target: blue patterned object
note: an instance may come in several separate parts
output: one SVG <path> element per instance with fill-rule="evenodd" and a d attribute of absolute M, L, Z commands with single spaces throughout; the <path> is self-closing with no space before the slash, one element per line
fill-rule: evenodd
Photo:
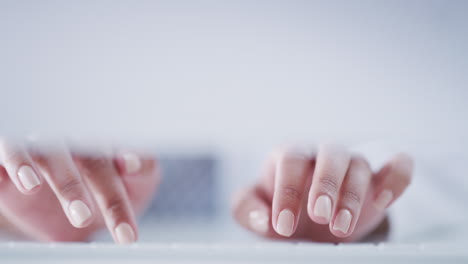
<path fill-rule="evenodd" d="M 144 218 L 151 217 L 165 218 L 168 217 L 174 219 L 181 218 L 185 216 L 198 217 L 213 217 L 215 213 L 216 185 L 217 160 L 211 155 L 185 155 L 169 156 L 159 155 L 162 177 L 162 181 L 157 193 Z"/>

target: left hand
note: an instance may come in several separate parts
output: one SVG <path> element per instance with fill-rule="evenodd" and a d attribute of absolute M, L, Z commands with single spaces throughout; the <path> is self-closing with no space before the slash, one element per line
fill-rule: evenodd
<path fill-rule="evenodd" d="M 31 238 L 42 241 L 80 241 L 87 240 L 97 230 L 106 226 L 117 243 L 130 243 L 137 240 L 138 233 L 135 216 L 141 213 L 150 202 L 159 179 L 158 167 L 155 159 L 150 155 L 124 150 L 110 150 L 98 152 L 80 152 L 71 150 L 64 144 L 58 144 L 50 148 L 37 148 L 31 149 L 22 144 L 1 139 L 0 150 L 0 214 L 9 227 Z"/>

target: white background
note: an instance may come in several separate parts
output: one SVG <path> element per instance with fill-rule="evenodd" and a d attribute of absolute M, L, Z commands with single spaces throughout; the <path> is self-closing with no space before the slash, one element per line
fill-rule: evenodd
<path fill-rule="evenodd" d="M 228 146 L 249 146 L 253 143 L 275 143 L 289 140 L 341 138 L 363 139 L 389 137 L 463 138 L 468 131 L 466 119 L 468 92 L 468 6 L 466 1 L 204 1 L 0 1 L 0 66 L 1 130 L 3 134 L 28 133 L 32 131 L 87 136 L 136 138 L 156 143 L 167 142 L 176 144 L 198 142 Z"/>
<path fill-rule="evenodd" d="M 244 173 L 253 176 L 251 155 L 286 142 L 314 142 L 324 140 L 337 140 L 351 142 L 384 139 L 464 142 L 468 131 L 467 115 L 468 111 L 468 1 L 166 1 L 108 1 L 0 1 L 0 133 L 19 137 L 31 132 L 120 141 L 187 150 L 220 151 L 229 158 L 224 167 L 235 183 Z"/>

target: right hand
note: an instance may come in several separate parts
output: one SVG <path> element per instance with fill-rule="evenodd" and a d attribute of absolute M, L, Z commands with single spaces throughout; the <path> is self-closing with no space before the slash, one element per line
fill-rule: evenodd
<path fill-rule="evenodd" d="M 70 151 L 66 144 L 58 144 L 50 148 L 28 148 L 23 144 L 1 139 L 0 144 L 0 214 L 6 221 L 9 228 L 22 233 L 30 238 L 42 241 L 85 241 L 96 231 L 106 226 L 117 243 L 130 243 L 136 241 L 138 235 L 135 216 L 141 213 L 150 202 L 159 181 L 158 167 L 154 157 L 125 150 L 93 152 L 86 153 Z"/>
<path fill-rule="evenodd" d="M 233 209 L 233 214 L 236 220 L 245 228 L 262 236 L 277 239 L 302 239 L 314 241 L 334 243 L 359 241 L 369 235 L 379 230 L 385 222 L 387 208 L 402 195 L 411 181 L 413 164 L 411 157 L 403 153 L 397 154 L 391 159 L 378 171 L 372 171 L 368 162 L 363 156 L 349 151 L 343 146 L 332 144 L 321 144 L 313 154 L 296 150 L 292 148 L 274 152 L 268 160 L 264 173 L 256 183 L 241 190 L 236 197 Z"/>

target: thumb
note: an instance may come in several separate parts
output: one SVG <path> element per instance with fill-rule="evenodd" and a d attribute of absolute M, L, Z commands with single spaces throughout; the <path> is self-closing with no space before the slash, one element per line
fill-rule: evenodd
<path fill-rule="evenodd" d="M 259 235 L 277 239 L 279 237 L 272 227 L 271 220 L 271 205 L 269 205 L 263 197 L 261 190 L 257 187 L 249 187 L 251 188 L 246 188 L 236 193 L 233 200 L 232 212 L 233 216 L 238 223 L 245 228 Z"/>

